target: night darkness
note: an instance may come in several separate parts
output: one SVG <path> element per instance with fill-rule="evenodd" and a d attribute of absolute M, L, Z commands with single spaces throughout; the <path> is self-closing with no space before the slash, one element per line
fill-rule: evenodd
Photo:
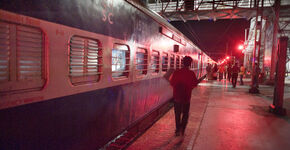
<path fill-rule="evenodd" d="M 182 21 L 175 21 L 169 22 L 178 29 L 211 57 L 215 60 L 221 59 L 225 58 L 226 54 L 226 46 L 228 42 L 228 55 L 232 55 L 238 58 L 242 58 L 242 54 L 237 48 L 240 43 L 241 45 L 245 38 L 245 29 L 250 27 L 250 23 L 247 19 L 227 19 L 225 20 L 219 20 L 215 21 L 211 20 L 191 21 L 184 22 Z"/>

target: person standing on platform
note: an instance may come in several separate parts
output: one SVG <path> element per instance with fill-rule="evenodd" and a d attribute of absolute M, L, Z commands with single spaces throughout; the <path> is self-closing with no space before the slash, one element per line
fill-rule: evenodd
<path fill-rule="evenodd" d="M 231 81 L 232 72 L 232 68 L 230 64 L 229 63 L 227 69 L 228 77 L 228 81 Z"/>
<path fill-rule="evenodd" d="M 245 66 L 244 68 L 243 64 L 241 64 L 240 71 L 240 84 L 243 85 L 244 84 L 243 81 L 243 77 L 245 74 Z"/>
<path fill-rule="evenodd" d="M 258 88 L 259 87 L 258 84 L 259 80 L 259 76 L 261 71 L 260 66 L 259 68 L 257 61 L 255 64 L 254 73 L 253 71 L 254 75 L 253 86 Z"/>
<path fill-rule="evenodd" d="M 228 69 L 227 65 L 224 65 L 224 79 L 227 79 L 227 67 Z"/>
<path fill-rule="evenodd" d="M 217 64 L 215 64 L 212 70 L 212 72 L 213 80 L 217 80 L 217 75 L 218 69 Z"/>
<path fill-rule="evenodd" d="M 210 72 L 211 74 L 211 66 L 208 62 L 206 69 L 207 75 L 207 79 L 210 79 L 211 77 Z"/>
<path fill-rule="evenodd" d="M 183 64 L 184 64 L 183 68 L 174 71 L 170 79 L 170 83 L 173 87 L 174 106 L 176 129 L 175 133 L 178 137 L 181 133 L 183 136 L 188 121 L 190 104 L 191 94 L 193 88 L 196 87 L 199 82 L 200 82 L 196 77 L 195 73 L 189 69 L 190 66 L 192 62 L 192 58 L 188 56 L 187 56 L 183 58 Z"/>
<path fill-rule="evenodd" d="M 232 68 L 232 84 L 234 89 L 236 86 L 238 76 L 240 68 L 239 70 L 239 68 L 237 63 L 235 63 L 235 64 Z"/>
<path fill-rule="evenodd" d="M 223 78 L 224 70 L 224 65 L 220 65 L 220 66 L 218 70 L 219 76 L 219 80 L 220 82 Z"/>

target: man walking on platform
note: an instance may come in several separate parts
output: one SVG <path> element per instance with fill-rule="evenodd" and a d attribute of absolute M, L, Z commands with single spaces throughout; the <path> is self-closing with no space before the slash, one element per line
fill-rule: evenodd
<path fill-rule="evenodd" d="M 237 63 L 236 62 L 232 69 L 232 84 L 235 89 L 237 81 L 237 80 L 240 68 L 239 70 L 239 68 Z"/>
<path fill-rule="evenodd" d="M 224 72 L 224 65 L 220 65 L 219 69 L 218 70 L 219 76 L 219 80 L 220 82 L 223 78 Z"/>
<path fill-rule="evenodd" d="M 190 104 L 191 94 L 193 88 L 196 87 L 199 82 L 199 81 L 196 77 L 195 73 L 189 69 L 190 66 L 192 62 L 192 58 L 188 56 L 187 56 L 183 58 L 183 62 L 184 66 L 180 69 L 175 71 L 172 76 L 170 80 L 170 83 L 173 87 L 174 107 L 175 116 L 176 128 L 175 135 L 179 137 L 180 133 L 183 135 L 188 121 Z"/>
<path fill-rule="evenodd" d="M 231 64 L 228 64 L 227 69 L 228 77 L 228 81 L 231 81 L 232 73 L 232 69 Z"/>
<path fill-rule="evenodd" d="M 226 64 L 224 67 L 224 79 L 227 79 L 227 68 L 228 68 Z"/>
<path fill-rule="evenodd" d="M 208 62 L 207 68 L 206 66 L 207 79 L 211 78 L 211 74 L 210 76 L 211 72 L 211 66 Z"/>
<path fill-rule="evenodd" d="M 243 82 L 243 78 L 245 74 L 245 66 L 244 68 L 243 64 L 241 64 L 240 71 L 240 84 L 243 85 L 244 83 Z"/>

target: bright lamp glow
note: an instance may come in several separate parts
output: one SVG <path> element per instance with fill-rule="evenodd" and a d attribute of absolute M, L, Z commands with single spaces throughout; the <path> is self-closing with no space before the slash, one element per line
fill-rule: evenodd
<path fill-rule="evenodd" d="M 238 48 L 239 50 L 243 50 L 244 48 L 244 46 L 243 45 L 239 45 Z"/>

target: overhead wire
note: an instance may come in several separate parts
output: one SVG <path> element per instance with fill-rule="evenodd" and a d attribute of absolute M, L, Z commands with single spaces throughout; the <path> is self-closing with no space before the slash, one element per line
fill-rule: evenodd
<path fill-rule="evenodd" d="M 187 31 L 192 37 L 193 39 L 194 37 L 194 41 L 198 43 L 195 43 L 202 49 L 207 50 L 204 46 L 202 41 L 200 39 L 198 35 L 197 34 L 189 24 L 185 22 L 183 22 L 183 25 Z M 232 25 L 233 24 L 233 20 L 227 27 L 223 33 L 222 36 L 219 37 L 219 38 L 216 43 L 212 45 L 215 45 L 212 47 L 214 47 L 219 44 L 222 39 L 223 39 L 225 35 L 228 31 Z"/>
<path fill-rule="evenodd" d="M 224 39 L 225 34 L 226 34 L 232 25 L 234 21 L 233 21 L 227 26 L 226 30 L 222 33 L 222 36 L 219 36 L 218 40 L 214 43 L 216 44 L 212 44 L 215 45 L 212 47 L 215 47 L 220 43 L 222 39 Z"/>
<path fill-rule="evenodd" d="M 192 37 L 193 39 L 194 37 L 195 42 L 198 42 L 194 44 L 196 44 L 203 49 L 205 49 L 201 41 L 198 36 L 189 24 L 183 22 L 183 25 L 188 32 L 188 34 L 189 32 Z"/>

